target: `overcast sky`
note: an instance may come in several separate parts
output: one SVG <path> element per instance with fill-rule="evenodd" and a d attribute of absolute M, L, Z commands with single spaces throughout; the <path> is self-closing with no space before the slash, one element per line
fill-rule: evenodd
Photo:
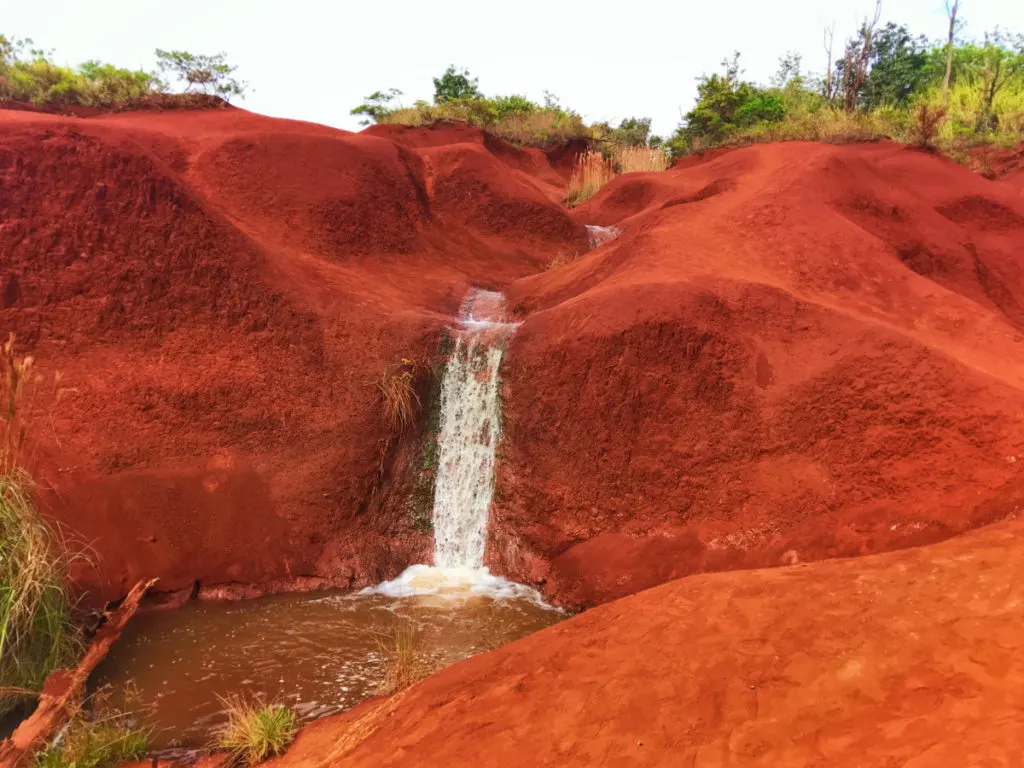
<path fill-rule="evenodd" d="M 404 103 L 433 97 L 431 78 L 453 63 L 471 70 L 486 95 L 521 93 L 540 101 L 546 88 L 589 121 L 651 116 L 656 134 L 670 134 L 694 100 L 695 78 L 738 49 L 747 78 L 766 83 L 785 50 L 801 52 L 808 71 L 824 70 L 823 27 L 836 23 L 836 52 L 864 15 L 871 13 L 875 0 L 779 0 L 775 2 L 742 0 L 620 2 L 535 0 L 501 3 L 485 0 L 337 0 L 333 2 L 248 0 L 43 0 L 24 2 L 0 0 L 0 33 L 27 38 L 54 52 L 57 62 L 75 64 L 93 58 L 128 67 L 155 68 L 155 47 L 203 53 L 226 52 L 252 90 L 239 106 L 264 114 L 307 120 L 355 130 L 359 125 L 348 111 L 374 90 L 395 87 L 405 92 Z M 978 37 L 996 25 L 1024 33 L 1024 0 L 961 0 L 961 16 L 967 21 L 966 35 Z M 914 33 L 942 39 L 948 26 L 942 0 L 883 0 L 883 19 L 908 24 Z"/>

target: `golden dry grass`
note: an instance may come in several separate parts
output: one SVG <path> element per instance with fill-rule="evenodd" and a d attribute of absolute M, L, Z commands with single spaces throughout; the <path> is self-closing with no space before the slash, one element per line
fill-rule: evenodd
<path fill-rule="evenodd" d="M 400 363 L 386 368 L 377 385 L 385 418 L 394 433 L 403 433 L 415 422 L 416 414 L 421 402 L 416 391 L 416 378 L 421 367 L 411 360 L 403 358 Z"/>
<path fill-rule="evenodd" d="M 669 158 L 660 148 L 638 147 L 624 147 L 615 152 L 614 157 L 620 173 L 643 172 L 657 172 L 667 170 L 670 164 Z"/>
<path fill-rule="evenodd" d="M 589 199 L 601 188 L 612 180 L 616 175 L 614 158 L 605 158 L 599 151 L 587 150 L 578 157 L 571 176 L 566 201 L 570 207 L 577 205 Z"/>

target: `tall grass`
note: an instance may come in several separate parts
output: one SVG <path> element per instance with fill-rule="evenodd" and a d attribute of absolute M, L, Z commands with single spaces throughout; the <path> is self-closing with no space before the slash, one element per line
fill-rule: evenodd
<path fill-rule="evenodd" d="M 604 158 L 601 152 L 593 150 L 587 150 L 578 157 L 572 172 L 566 199 L 566 203 L 571 207 L 579 204 L 589 199 L 602 187 L 613 179 L 616 175 L 614 158 Z"/>
<path fill-rule="evenodd" d="M 109 702 L 109 689 L 104 689 L 93 696 L 87 707 L 79 706 L 70 713 L 68 725 L 57 742 L 38 754 L 34 764 L 34 768 L 114 768 L 126 762 L 139 759 L 146 753 L 149 745 L 149 731 L 137 726 L 133 712 L 123 708 L 114 708 Z"/>
<path fill-rule="evenodd" d="M 78 647 L 78 639 L 72 619 L 70 600 L 64 583 L 68 561 L 63 543 L 38 512 L 33 499 L 34 486 L 31 477 L 21 466 L 27 431 L 24 415 L 26 393 L 35 381 L 32 357 L 15 358 L 13 335 L 0 350 L 0 714 L 10 711 L 21 702 L 38 692 L 50 671 L 71 661 Z"/>
<path fill-rule="evenodd" d="M 666 170 L 671 162 L 668 157 L 660 148 L 638 147 L 623 147 L 613 154 L 619 173 L 644 172 L 658 172 Z"/>
<path fill-rule="evenodd" d="M 295 713 L 282 704 L 265 702 L 262 698 L 247 700 L 238 695 L 221 699 L 229 721 L 217 732 L 216 746 L 227 751 L 228 764 L 242 763 L 253 765 L 283 753 L 293 740 L 297 731 Z"/>
<path fill-rule="evenodd" d="M 414 626 L 409 623 L 396 624 L 390 631 L 375 634 L 378 652 L 383 664 L 384 675 L 378 687 L 378 692 L 385 695 L 393 694 L 408 687 L 429 675 L 432 671 L 431 667 L 426 661 L 422 652 L 420 638 Z"/>

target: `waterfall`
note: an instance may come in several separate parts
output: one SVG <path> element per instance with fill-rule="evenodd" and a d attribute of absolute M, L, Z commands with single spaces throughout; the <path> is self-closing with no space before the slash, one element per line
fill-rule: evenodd
<path fill-rule="evenodd" d="M 537 591 L 490 574 L 482 565 L 486 545 L 489 510 L 493 493 L 496 449 L 500 436 L 501 415 L 499 368 L 505 347 L 517 325 L 507 322 L 503 294 L 475 289 L 467 297 L 452 333 L 453 347 L 441 383 L 439 451 L 433 514 L 435 541 L 433 566 L 412 565 L 395 579 L 363 591 L 401 597 L 426 594 L 464 595 L 483 594 L 498 598 L 526 598 L 548 608 Z"/>
<path fill-rule="evenodd" d="M 434 560 L 438 568 L 480 568 L 483 562 L 489 510 L 493 492 L 496 447 L 500 436 L 500 384 L 498 372 L 505 345 L 516 325 L 503 322 L 504 302 L 501 294 L 476 290 L 468 298 L 460 318 L 460 328 L 455 331 L 454 348 L 442 379 L 441 396 L 441 429 L 438 441 L 439 455 L 433 515 L 435 537 Z"/>

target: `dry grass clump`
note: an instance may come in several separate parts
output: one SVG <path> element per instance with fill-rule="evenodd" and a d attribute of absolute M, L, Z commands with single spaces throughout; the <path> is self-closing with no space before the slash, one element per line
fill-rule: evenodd
<path fill-rule="evenodd" d="M 28 429 L 24 419 L 27 394 L 36 381 L 31 357 L 16 358 L 13 335 L 0 349 L 0 714 L 7 712 L 38 692 L 50 671 L 69 662 L 78 650 L 78 637 L 72 620 L 70 600 L 64 582 L 69 560 L 63 542 L 40 515 L 34 503 L 32 477 L 20 466 Z"/>
<path fill-rule="evenodd" d="M 926 149 L 933 149 L 935 145 L 935 140 L 939 134 L 940 127 L 945 120 L 948 110 L 943 106 L 930 106 L 926 103 L 920 103 L 915 111 L 914 116 L 914 123 L 912 129 L 912 137 L 916 146 Z"/>
<path fill-rule="evenodd" d="M 387 367 L 377 384 L 385 417 L 392 430 L 397 433 L 403 433 L 415 422 L 416 414 L 421 402 L 416 391 L 416 380 L 422 366 L 404 357 L 399 364 Z"/>
<path fill-rule="evenodd" d="M 420 637 L 414 626 L 408 622 L 394 625 L 390 631 L 376 633 L 375 637 L 379 654 L 383 664 L 384 676 L 377 689 L 380 694 L 389 695 L 405 689 L 432 673 L 431 665 L 426 662 L 422 653 Z"/>
<path fill-rule="evenodd" d="M 620 173 L 643 172 L 658 172 L 667 170 L 670 164 L 669 158 L 660 148 L 638 147 L 625 147 L 616 151 L 614 157 Z"/>
<path fill-rule="evenodd" d="M 295 713 L 281 703 L 268 703 L 259 697 L 248 701 L 241 696 L 221 697 L 228 721 L 217 733 L 216 746 L 227 751 L 228 764 L 243 763 L 253 765 L 283 753 L 294 739 L 297 729 Z"/>
<path fill-rule="evenodd" d="M 592 197 L 602 187 L 611 181 L 616 175 L 614 158 L 605 158 L 600 152 L 593 150 L 587 150 L 578 157 L 570 178 L 569 188 L 565 202 L 571 207 L 578 205 Z"/>
<path fill-rule="evenodd" d="M 106 688 L 95 694 L 89 703 L 88 709 L 81 705 L 70 713 L 68 725 L 58 741 L 37 755 L 33 768 L 111 768 L 143 757 L 149 747 L 149 731 L 138 726 L 134 714 L 126 709 L 113 707 L 110 703 L 110 689 Z M 128 691 L 126 701 L 133 696 L 133 691 Z"/>

